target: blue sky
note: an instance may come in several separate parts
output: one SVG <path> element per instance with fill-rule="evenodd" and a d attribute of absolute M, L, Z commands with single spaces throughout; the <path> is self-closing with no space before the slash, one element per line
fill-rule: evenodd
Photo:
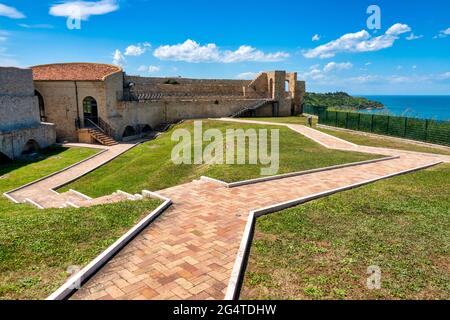
<path fill-rule="evenodd" d="M 285 70 L 298 72 L 299 78 L 307 80 L 307 90 L 321 92 L 343 90 L 353 94 L 450 94 L 450 0 L 406 1 L 351 0 L 343 1 L 307 1 L 279 0 L 221 1 L 97 0 L 93 1 L 0 0 L 0 65 L 28 66 L 46 63 L 84 61 L 122 64 L 127 73 L 149 76 L 177 76 L 201 78 L 250 78 L 262 70 Z M 367 8 L 374 3 L 381 9 L 381 28 L 372 30 L 367 27 Z M 74 3 L 79 9 L 81 29 L 68 29 L 66 16 L 72 17 Z"/>

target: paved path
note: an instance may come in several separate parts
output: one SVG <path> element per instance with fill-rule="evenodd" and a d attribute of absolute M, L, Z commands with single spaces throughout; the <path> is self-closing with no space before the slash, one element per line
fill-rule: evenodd
<path fill-rule="evenodd" d="M 30 199 L 33 204 L 44 208 L 65 207 L 69 205 L 82 206 L 88 206 L 105 202 L 112 202 L 125 200 L 127 198 L 122 194 L 117 194 L 91 200 L 75 192 L 70 191 L 60 194 L 52 190 L 71 181 L 91 171 L 135 146 L 135 143 L 122 143 L 109 147 L 95 145 L 95 147 L 107 151 L 104 151 L 79 164 L 61 172 L 8 194 L 12 198 L 19 202 L 29 202 Z M 93 147 L 93 145 L 79 144 L 72 143 L 67 145 L 73 147 Z"/>
<path fill-rule="evenodd" d="M 223 299 L 228 285 L 249 212 L 249 211 L 317 193 L 330 190 L 424 166 L 434 164 L 438 161 L 448 161 L 449 157 L 444 157 L 366 147 L 360 147 L 309 128 L 298 125 L 289 125 L 292 129 L 313 139 L 327 147 L 345 150 L 401 155 L 395 159 L 270 181 L 233 188 L 226 188 L 220 184 L 204 181 L 196 181 L 157 192 L 173 200 L 173 205 L 131 242 L 115 257 L 109 262 L 74 295 L 72 299 Z"/>

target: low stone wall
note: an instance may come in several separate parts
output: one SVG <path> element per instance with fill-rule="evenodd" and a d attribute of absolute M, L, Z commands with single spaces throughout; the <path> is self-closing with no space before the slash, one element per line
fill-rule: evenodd
<path fill-rule="evenodd" d="M 26 144 L 29 140 L 33 140 L 37 142 L 40 148 L 44 148 L 50 146 L 56 142 L 56 135 L 54 125 L 49 123 L 42 123 L 35 127 L 26 128 L 22 129 L 18 129 L 10 132 L 0 132 L 0 152 L 6 155 L 11 159 L 16 159 L 21 156 L 22 153 Z"/>
<path fill-rule="evenodd" d="M 118 105 L 119 116 L 109 117 L 108 121 L 116 132 L 116 139 L 121 140 L 126 126 L 130 126 L 135 127 L 140 126 L 149 125 L 153 128 L 159 124 L 165 122 L 172 122 L 184 119 L 213 118 L 227 117 L 236 112 L 244 108 L 255 104 L 260 100 L 254 99 L 180 99 L 176 100 L 167 100 L 120 102 Z M 272 110 L 270 105 L 270 115 Z"/>
<path fill-rule="evenodd" d="M 176 78 L 156 78 L 133 76 L 125 76 L 125 82 L 130 83 L 130 82 L 134 83 L 134 90 L 148 92 L 173 93 L 183 92 L 198 96 L 203 95 L 215 94 L 218 95 L 244 95 L 244 91 L 243 87 L 246 87 L 251 82 L 246 80 L 232 80 L 210 79 L 200 79 Z M 168 80 L 175 84 L 167 84 Z"/>

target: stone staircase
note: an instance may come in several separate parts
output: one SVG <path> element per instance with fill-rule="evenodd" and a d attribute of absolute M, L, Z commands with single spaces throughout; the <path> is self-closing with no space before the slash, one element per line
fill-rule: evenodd
<path fill-rule="evenodd" d="M 246 107 L 230 115 L 231 118 L 237 118 L 243 116 L 251 116 L 251 113 L 260 108 L 264 106 L 269 103 L 272 103 L 273 101 L 274 100 L 264 99 L 266 100 L 261 100 L 257 102 L 253 105 L 248 107 Z"/>
<path fill-rule="evenodd" d="M 149 196 L 148 191 L 144 190 L 139 194 L 130 194 L 120 190 L 118 190 L 112 194 L 96 198 L 91 198 L 81 193 L 71 189 L 71 190 L 61 193 L 49 190 L 49 192 L 42 193 L 42 195 L 24 199 L 22 202 L 30 204 L 41 209 L 46 208 L 68 208 L 72 207 L 74 208 L 87 207 L 104 204 L 113 203 L 124 201 L 132 201 L 141 200 Z"/>
<path fill-rule="evenodd" d="M 93 139 L 94 139 L 103 145 L 110 146 L 116 145 L 119 143 L 118 142 L 114 140 L 114 139 L 97 129 L 91 128 L 89 128 L 89 133 Z"/>

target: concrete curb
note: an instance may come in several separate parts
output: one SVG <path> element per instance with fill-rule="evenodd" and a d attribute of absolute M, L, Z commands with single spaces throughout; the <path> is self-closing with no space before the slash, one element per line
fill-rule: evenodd
<path fill-rule="evenodd" d="M 292 177 L 327 171 L 349 167 L 391 160 L 400 158 L 400 156 L 391 156 L 377 159 L 367 160 L 358 162 L 336 165 L 327 167 L 295 172 L 278 175 L 258 178 L 229 183 L 216 179 L 205 176 L 201 176 L 200 179 L 204 181 L 207 181 L 222 185 L 228 188 L 232 188 L 247 185 L 276 180 Z"/>
<path fill-rule="evenodd" d="M 334 194 L 340 192 L 345 191 L 372 183 L 378 181 L 428 168 L 442 163 L 442 161 L 439 161 L 405 170 L 399 172 L 368 180 L 342 187 L 326 191 L 284 202 L 268 207 L 255 210 L 250 212 L 248 218 L 241 242 L 232 271 L 224 300 L 237 300 L 239 296 L 249 255 L 251 243 L 252 242 L 256 219 L 261 216 L 276 212 L 291 207 Z"/>
<path fill-rule="evenodd" d="M 33 181 L 21 186 L 3 193 L 3 195 L 15 203 L 20 203 L 9 194 L 20 190 L 34 184 L 51 177 L 61 173 L 76 166 L 94 158 L 109 150 L 110 149 L 100 149 L 101 150 L 101 151 L 89 157 L 71 165 L 48 175 Z M 95 149 L 99 149 L 94 147 L 92 148 Z M 71 148 L 73 147 L 68 147 Z"/>
<path fill-rule="evenodd" d="M 172 200 L 156 193 L 145 190 L 143 192 L 148 197 L 156 198 L 164 201 L 162 204 L 145 217 L 137 224 L 122 236 L 81 270 L 70 278 L 52 294 L 45 299 L 47 300 L 63 300 L 68 298 L 76 291 L 81 288 L 81 286 L 119 252 L 144 229 L 150 224 L 163 212 L 172 204 Z"/>

